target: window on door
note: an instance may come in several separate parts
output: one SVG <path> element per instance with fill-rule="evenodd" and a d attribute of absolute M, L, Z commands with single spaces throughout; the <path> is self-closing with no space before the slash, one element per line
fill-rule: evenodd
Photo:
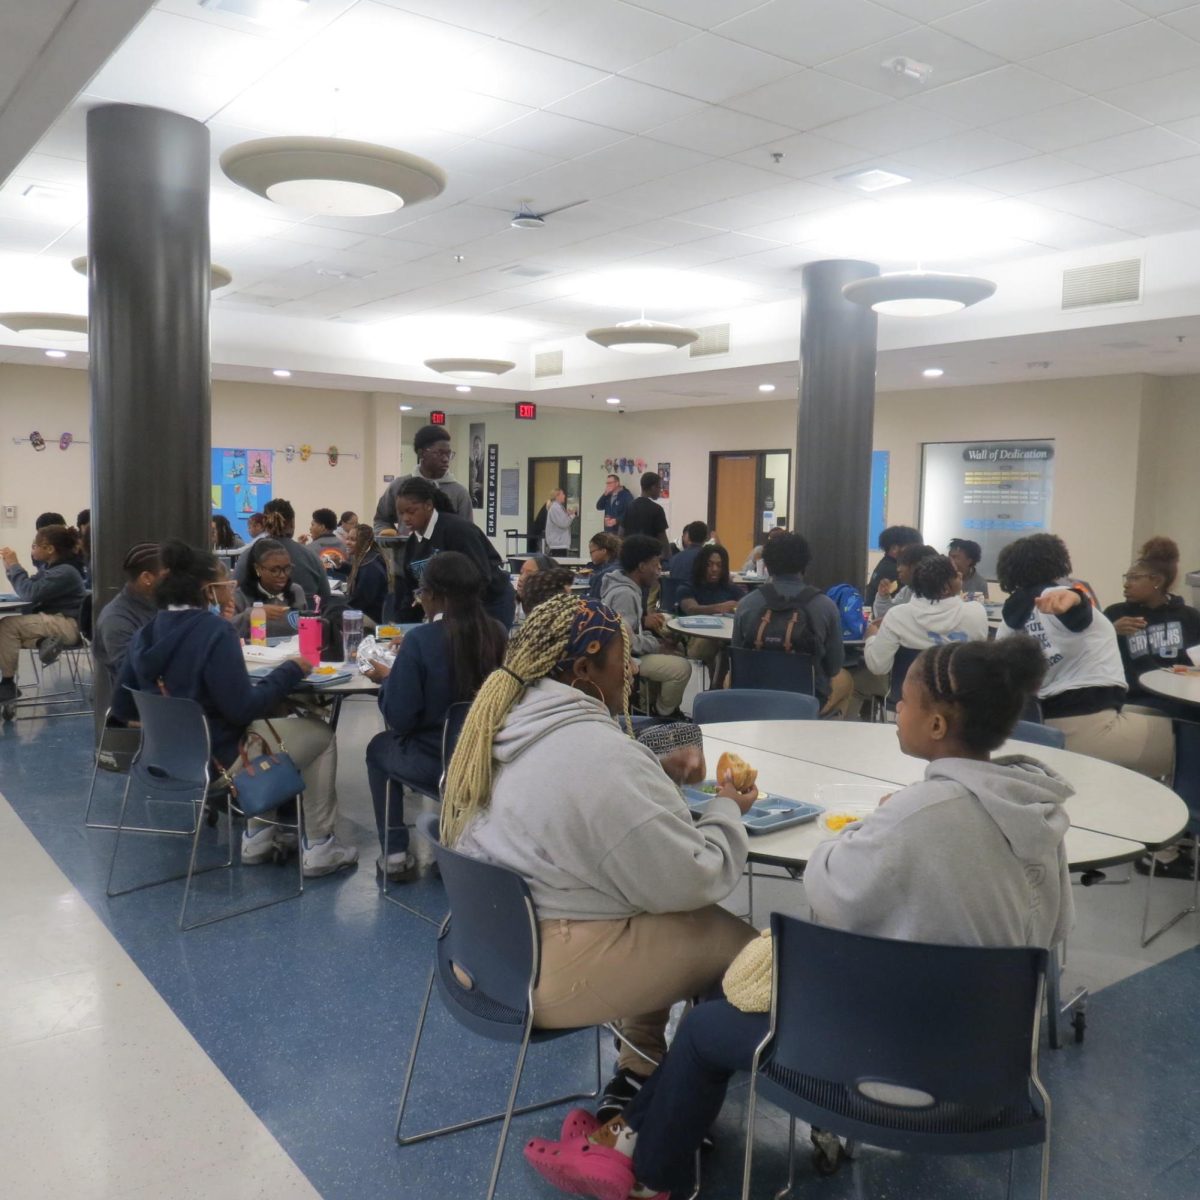
<path fill-rule="evenodd" d="M 732 568 L 737 571 L 755 546 L 761 544 L 768 529 L 777 525 L 788 526 L 791 452 L 787 450 L 711 452 L 708 523 L 729 553 Z"/>
<path fill-rule="evenodd" d="M 529 552 L 547 551 L 545 508 L 558 490 L 564 491 L 566 508 L 575 515 L 570 530 L 570 545 L 564 550 L 558 546 L 553 547 L 560 553 L 576 558 L 579 554 L 581 485 L 582 481 L 582 459 L 578 457 L 541 457 L 528 459 L 528 476 Z"/>

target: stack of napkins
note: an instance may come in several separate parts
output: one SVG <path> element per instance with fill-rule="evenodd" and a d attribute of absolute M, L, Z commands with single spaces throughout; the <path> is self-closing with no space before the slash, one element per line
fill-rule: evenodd
<path fill-rule="evenodd" d="M 274 645 L 259 645 L 243 644 L 243 651 L 246 663 L 277 665 L 291 658 L 299 656 L 299 639 L 297 635 L 289 638 L 283 639 Z"/>

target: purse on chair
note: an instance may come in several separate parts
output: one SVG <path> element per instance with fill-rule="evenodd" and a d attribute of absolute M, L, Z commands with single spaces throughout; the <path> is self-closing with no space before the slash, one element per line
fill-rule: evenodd
<path fill-rule="evenodd" d="M 247 816 L 257 816 L 277 808 L 286 801 L 302 794 L 305 786 L 300 770 L 283 748 L 283 742 L 268 719 L 266 724 L 279 745 L 279 750 L 272 750 L 261 735 L 250 733 L 243 742 L 239 754 L 243 768 L 236 775 L 213 759 L 222 772 L 221 782 L 228 785 L 229 791 L 238 809 Z M 248 749 L 251 738 L 257 738 L 264 752 L 256 757 L 250 757 Z"/>

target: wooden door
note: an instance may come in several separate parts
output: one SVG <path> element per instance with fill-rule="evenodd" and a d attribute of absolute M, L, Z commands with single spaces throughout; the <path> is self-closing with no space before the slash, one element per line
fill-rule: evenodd
<path fill-rule="evenodd" d="M 759 456 L 753 453 L 740 454 L 723 454 L 716 456 L 714 479 L 714 524 L 719 540 L 728 549 L 732 570 L 738 570 L 756 544 L 754 539 L 757 528 L 756 491 L 758 482 Z"/>

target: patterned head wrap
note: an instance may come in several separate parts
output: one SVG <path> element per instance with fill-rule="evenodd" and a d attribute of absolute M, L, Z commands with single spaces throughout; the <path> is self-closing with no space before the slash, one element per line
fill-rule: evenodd
<path fill-rule="evenodd" d="M 598 601 L 584 597 L 574 600 L 574 613 L 569 630 L 565 652 L 556 664 L 551 674 L 557 673 L 580 657 L 590 657 L 600 654 L 612 639 L 622 637 L 622 622 L 616 612 Z"/>

